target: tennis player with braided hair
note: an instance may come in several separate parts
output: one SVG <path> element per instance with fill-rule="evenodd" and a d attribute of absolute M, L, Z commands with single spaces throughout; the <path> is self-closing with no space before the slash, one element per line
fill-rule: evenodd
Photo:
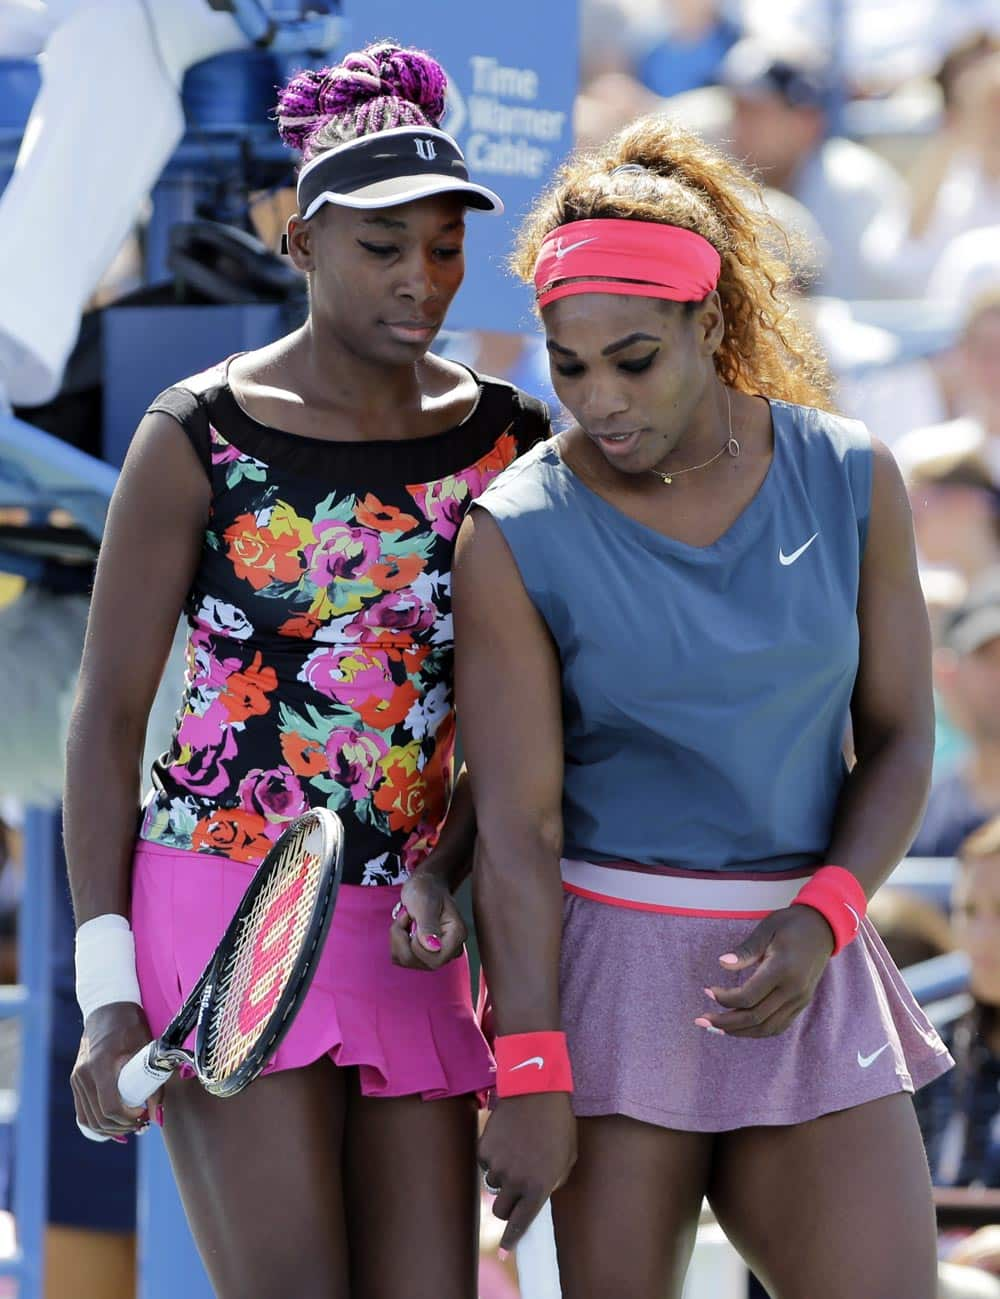
<path fill-rule="evenodd" d="M 933 1299 L 936 1239 L 929 1178 L 909 1093 L 951 1063 L 865 918 L 866 900 L 906 850 L 924 807 L 933 743 L 928 624 L 917 578 L 906 494 L 893 460 L 860 424 L 829 414 L 825 369 L 812 341 L 782 304 L 789 272 L 746 175 L 660 116 L 636 123 L 597 153 L 572 160 L 524 225 L 515 266 L 536 291 L 556 391 L 575 422 L 565 433 L 528 453 L 478 499 L 460 533 L 454 573 L 458 703 L 477 813 L 477 919 L 496 1029 L 497 1103 L 480 1144 L 480 1161 L 511 1247 L 551 1191 L 564 1299 L 661 1299 L 679 1296 L 703 1197 L 775 1299 Z M 850 720 L 856 758 L 842 757 Z"/>
<path fill-rule="evenodd" d="M 77 921 L 77 977 L 85 1029 L 72 1084 L 82 1125 L 122 1140 L 148 1117 L 123 1105 L 116 1085 L 122 1063 L 166 1026 L 195 984 L 258 864 L 289 820 L 312 806 L 336 810 L 345 826 L 344 870 L 331 929 L 303 1006 L 265 1074 L 232 1099 L 213 1099 L 193 1078 L 175 1078 L 150 1102 L 149 1115 L 161 1122 L 182 1197 L 216 1293 L 224 1299 L 356 1296 L 473 1299 L 477 1267 L 476 1095 L 493 1081 L 493 1062 L 472 1010 L 462 922 L 450 892 L 470 866 L 475 822 L 465 775 L 455 781 L 450 566 L 457 530 L 472 498 L 548 430 L 544 407 L 508 385 L 482 377 L 428 352 L 462 279 L 465 212 L 501 210 L 497 195 L 470 180 L 459 146 L 437 126 L 444 112 L 445 74 L 429 55 L 382 42 L 325 71 L 300 73 L 280 96 L 279 129 L 304 156 L 287 250 L 309 281 L 309 318 L 293 334 L 178 383 L 154 400 L 132 443 L 112 506 L 99 566 L 68 758 L 66 837 Z M 187 674 L 171 748 L 157 761 L 140 817 L 139 758 L 147 714 L 180 612 L 189 624 Z"/>

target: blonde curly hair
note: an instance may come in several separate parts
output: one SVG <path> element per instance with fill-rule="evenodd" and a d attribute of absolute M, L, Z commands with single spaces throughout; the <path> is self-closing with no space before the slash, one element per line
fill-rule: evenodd
<path fill-rule="evenodd" d="M 722 266 L 718 287 L 725 325 L 724 338 L 714 358 L 719 379 L 738 390 L 831 410 L 833 381 L 819 343 L 789 303 L 801 260 L 801 241 L 784 231 L 766 211 L 760 189 L 738 165 L 664 116 L 654 115 L 637 120 L 599 149 L 574 155 L 560 170 L 551 189 L 540 198 L 522 225 L 510 263 L 515 274 L 530 285 L 542 240 L 558 226 L 586 219 L 611 218 L 658 222 L 692 230 L 708 240 L 720 254 Z M 612 174 L 628 163 L 634 168 Z"/>

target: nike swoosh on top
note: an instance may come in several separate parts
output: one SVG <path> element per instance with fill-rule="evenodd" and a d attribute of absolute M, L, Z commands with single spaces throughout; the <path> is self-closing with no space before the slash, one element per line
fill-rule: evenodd
<path fill-rule="evenodd" d="M 857 1054 L 857 1064 L 863 1069 L 868 1069 L 882 1053 L 889 1048 L 891 1043 L 887 1042 L 873 1053 L 867 1056 L 863 1056 L 859 1050 Z"/>
<path fill-rule="evenodd" d="M 561 260 L 566 255 L 575 249 L 596 241 L 596 237 L 592 237 L 563 246 L 560 241 L 557 245 L 555 251 L 556 258 Z"/>
<path fill-rule="evenodd" d="M 817 531 L 800 547 L 787 556 L 784 552 L 783 549 L 779 548 L 779 561 L 784 567 L 793 564 L 811 545 L 819 535 Z"/>
<path fill-rule="evenodd" d="M 535 1056 L 528 1059 L 511 1068 L 510 1072 L 519 1070 L 531 1065 L 535 1065 L 538 1069 L 542 1069 L 544 1065 L 544 1058 L 540 1056 Z"/>

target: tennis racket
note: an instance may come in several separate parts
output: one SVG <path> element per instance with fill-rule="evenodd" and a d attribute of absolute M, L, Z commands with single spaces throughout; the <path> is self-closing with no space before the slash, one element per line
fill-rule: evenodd
<path fill-rule="evenodd" d="M 234 1096 L 258 1076 L 277 1050 L 305 997 L 332 918 L 343 865 L 343 827 L 338 815 L 319 807 L 292 821 L 259 865 L 225 933 L 194 988 L 161 1036 L 136 1053 L 120 1070 L 118 1085 L 123 1102 L 138 1108 L 182 1066 L 190 1065 L 206 1090 L 218 1097 Z M 95 1141 L 106 1141 L 108 1137 L 80 1124 L 82 1133 Z M 196 1034 L 193 1054 L 182 1045 L 195 1028 Z"/>

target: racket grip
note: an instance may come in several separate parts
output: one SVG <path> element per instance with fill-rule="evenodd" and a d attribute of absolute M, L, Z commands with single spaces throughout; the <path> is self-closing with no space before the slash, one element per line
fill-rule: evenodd
<path fill-rule="evenodd" d="M 520 1292 L 524 1299 L 560 1299 L 561 1289 L 550 1202 L 546 1202 L 514 1248 L 519 1281 Z"/>
<path fill-rule="evenodd" d="M 173 1069 L 158 1069 L 149 1060 L 155 1043 L 149 1043 L 139 1051 L 123 1066 L 118 1079 L 119 1092 L 124 1103 L 135 1108 L 143 1106 L 150 1096 L 172 1076 Z M 112 1138 L 86 1126 L 77 1120 L 77 1126 L 84 1137 L 95 1142 L 106 1142 Z"/>
<path fill-rule="evenodd" d="M 174 1072 L 173 1068 L 163 1069 L 157 1068 L 150 1059 L 155 1044 L 151 1043 L 139 1051 L 123 1066 L 118 1079 L 119 1094 L 126 1105 L 133 1107 L 142 1107 L 150 1096 L 168 1081 Z"/>

